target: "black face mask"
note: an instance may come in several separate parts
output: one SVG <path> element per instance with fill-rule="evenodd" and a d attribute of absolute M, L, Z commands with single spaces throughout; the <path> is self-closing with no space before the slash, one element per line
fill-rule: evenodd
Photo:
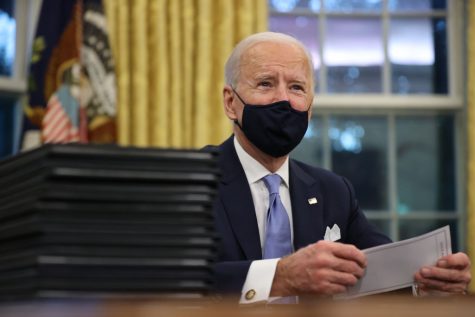
<path fill-rule="evenodd" d="M 244 106 L 241 126 L 237 120 L 234 121 L 240 128 L 248 139 L 258 148 L 265 153 L 273 157 L 281 157 L 288 154 L 299 144 L 306 132 L 308 125 L 308 110 L 304 111 L 299 111 L 292 108 L 290 102 L 285 100 L 266 105 L 251 105 L 244 102 L 234 89 L 232 89 Z"/>

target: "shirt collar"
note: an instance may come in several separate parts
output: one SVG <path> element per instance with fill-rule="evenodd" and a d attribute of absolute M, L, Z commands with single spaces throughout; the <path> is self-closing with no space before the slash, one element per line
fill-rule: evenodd
<path fill-rule="evenodd" d="M 239 159 L 242 166 L 246 175 L 249 184 L 253 184 L 272 172 L 268 170 L 260 163 L 247 153 L 242 147 L 236 137 L 234 137 L 234 146 Z M 289 189 L 289 159 L 287 155 L 286 159 L 282 165 L 275 173 L 279 175 L 283 181 L 283 182 Z"/>

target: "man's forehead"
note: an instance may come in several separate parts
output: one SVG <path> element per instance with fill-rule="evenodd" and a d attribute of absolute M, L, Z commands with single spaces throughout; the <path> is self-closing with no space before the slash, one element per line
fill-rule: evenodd
<path fill-rule="evenodd" d="M 282 67 L 288 69 L 293 69 L 293 72 L 302 73 L 301 75 L 305 77 L 311 76 L 307 57 L 304 51 L 299 47 L 290 43 L 272 42 L 262 42 L 254 45 L 244 52 L 241 57 L 240 68 L 244 73 L 256 75 L 259 73 L 272 73 L 271 67 L 274 66 Z"/>
<path fill-rule="evenodd" d="M 293 59 L 296 61 L 306 61 L 307 57 L 305 53 L 301 48 L 296 45 L 291 43 L 279 42 L 273 42 L 269 41 L 267 42 L 260 42 L 253 45 L 246 50 L 243 54 L 241 58 L 245 60 L 266 57 L 276 57 L 276 59 L 280 59 L 287 60 L 291 61 Z"/>

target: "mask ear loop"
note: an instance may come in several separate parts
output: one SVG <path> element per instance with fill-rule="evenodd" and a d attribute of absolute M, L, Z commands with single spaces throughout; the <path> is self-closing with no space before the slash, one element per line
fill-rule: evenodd
<path fill-rule="evenodd" d="M 310 111 L 311 107 L 312 109 L 313 103 L 313 97 L 306 111 L 308 111 L 306 112 Z"/>
<path fill-rule="evenodd" d="M 243 104 L 244 105 L 246 106 L 247 105 L 245 101 L 244 103 L 244 101 L 234 88 L 234 87 L 231 86 L 232 90 L 236 95 L 238 98 Z"/>
<path fill-rule="evenodd" d="M 237 119 L 234 120 L 234 124 L 236 124 L 242 131 L 242 128 Z"/>
<path fill-rule="evenodd" d="M 236 91 L 233 86 L 231 86 L 232 90 L 234 93 L 243 104 L 244 106 L 248 106 L 247 105 L 244 101 Z M 234 122 L 242 131 L 242 127 L 239 123 L 237 119 L 235 119 Z"/>
<path fill-rule="evenodd" d="M 313 103 L 313 99 L 312 101 L 306 110 L 306 112 L 310 111 L 311 107 L 312 109 Z"/>

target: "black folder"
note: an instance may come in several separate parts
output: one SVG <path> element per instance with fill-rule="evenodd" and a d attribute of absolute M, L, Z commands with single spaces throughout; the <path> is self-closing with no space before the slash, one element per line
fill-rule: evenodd
<path fill-rule="evenodd" d="M 212 209 L 220 176 L 215 153 L 192 150 L 127 148 L 115 146 L 69 144 L 65 145 L 47 145 L 0 162 L 0 298 L 4 298 L 58 294 L 119 294 L 165 294 L 184 298 L 205 296 L 213 287 L 213 266 L 217 250 L 217 240 Z"/>

